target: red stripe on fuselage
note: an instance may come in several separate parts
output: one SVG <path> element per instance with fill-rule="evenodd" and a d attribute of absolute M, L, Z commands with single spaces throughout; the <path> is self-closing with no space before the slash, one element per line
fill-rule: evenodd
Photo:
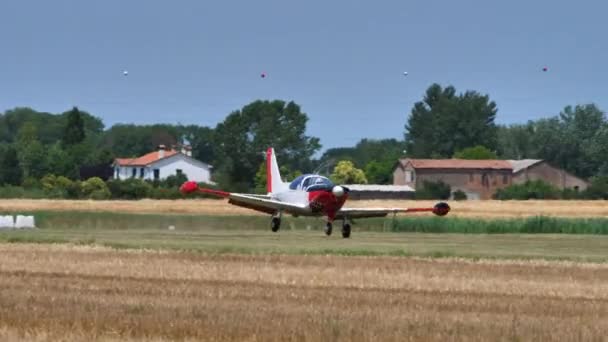
<path fill-rule="evenodd" d="M 328 216 L 329 221 L 333 221 L 337 213 L 341 208 L 344 204 L 348 196 L 345 194 L 338 198 L 330 191 L 311 191 L 308 196 L 310 208 L 315 212 L 321 213 Z"/>

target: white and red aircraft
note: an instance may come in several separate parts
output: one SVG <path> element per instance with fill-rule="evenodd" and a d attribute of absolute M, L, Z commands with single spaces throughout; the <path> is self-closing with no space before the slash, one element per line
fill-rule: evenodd
<path fill-rule="evenodd" d="M 289 183 L 283 182 L 279 170 L 273 148 L 269 148 L 266 153 L 267 177 L 267 195 L 234 193 L 202 188 L 199 188 L 197 183 L 192 181 L 186 182 L 180 187 L 180 191 L 186 194 L 198 191 L 230 199 L 229 203 L 235 205 L 263 212 L 272 215 L 271 224 L 271 230 L 276 233 L 280 227 L 282 214 L 290 214 L 295 217 L 300 216 L 323 216 L 328 217 L 324 232 L 331 236 L 333 220 L 343 219 L 342 236 L 346 238 L 350 237 L 351 229 L 350 219 L 360 218 L 383 217 L 391 213 L 424 212 L 431 212 L 439 216 L 445 216 L 450 210 L 449 204 L 442 202 L 438 203 L 432 208 L 351 208 L 343 207 L 348 197 L 349 190 L 346 186 L 335 185 L 328 178 L 315 174 L 307 174 L 299 176 Z"/>

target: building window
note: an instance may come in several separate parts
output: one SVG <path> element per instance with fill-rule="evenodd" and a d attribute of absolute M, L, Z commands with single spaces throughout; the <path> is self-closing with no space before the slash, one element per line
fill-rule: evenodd
<path fill-rule="evenodd" d="M 506 184 L 504 185 L 508 184 L 508 175 L 504 174 L 503 177 L 503 184 Z"/>
<path fill-rule="evenodd" d="M 132 168 L 132 178 L 136 177 L 137 170 L 135 169 L 137 168 Z"/>
<path fill-rule="evenodd" d="M 470 183 L 474 182 L 474 176 L 471 172 L 469 175 L 469 181 Z"/>
<path fill-rule="evenodd" d="M 140 178 L 144 178 L 144 168 L 140 168 Z"/>
<path fill-rule="evenodd" d="M 176 169 L 176 175 L 178 176 L 182 175 L 182 170 L 180 169 Z"/>
<path fill-rule="evenodd" d="M 405 173 L 405 182 L 407 183 L 411 183 L 413 181 L 412 172 L 413 171 L 406 170 Z"/>
<path fill-rule="evenodd" d="M 154 180 L 159 180 L 160 176 L 160 171 L 159 169 L 155 169 L 153 170 L 154 176 Z"/>

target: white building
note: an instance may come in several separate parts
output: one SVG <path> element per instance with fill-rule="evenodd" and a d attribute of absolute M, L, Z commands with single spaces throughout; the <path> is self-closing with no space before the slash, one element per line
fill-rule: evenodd
<path fill-rule="evenodd" d="M 211 170 L 212 166 L 192 158 L 191 149 L 185 146 L 180 152 L 172 149 L 167 150 L 164 145 L 160 145 L 158 151 L 151 152 L 138 158 L 116 158 L 113 165 L 114 169 L 113 178 L 124 180 L 130 178 L 138 178 L 146 180 L 161 180 L 173 175 L 184 174 L 190 182 L 191 181 L 213 184 L 211 180 Z"/>

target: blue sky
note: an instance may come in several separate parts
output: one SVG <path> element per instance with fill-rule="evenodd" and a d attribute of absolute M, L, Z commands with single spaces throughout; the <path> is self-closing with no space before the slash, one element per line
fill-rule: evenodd
<path fill-rule="evenodd" d="M 499 107 L 497 122 L 511 123 L 555 115 L 566 105 L 593 102 L 608 110 L 608 44 L 608 1 L 512 0 L 508 1 L 464 0 L 292 1 L 288 0 L 224 1 L 162 1 L 2 0 L 0 6 L 0 111 L 19 106 L 30 106 L 39 111 L 60 112 L 76 105 L 102 118 L 107 127 L 118 122 L 148 123 L 165 122 L 214 126 L 229 113 L 256 99 L 282 99 L 296 101 L 309 116 L 308 134 L 320 137 L 324 148 L 354 145 L 360 138 L 401 138 L 411 108 L 430 84 L 454 85 L 458 91 L 473 90 L 489 94 Z M 264 71 L 269 77 L 259 78 Z"/>

